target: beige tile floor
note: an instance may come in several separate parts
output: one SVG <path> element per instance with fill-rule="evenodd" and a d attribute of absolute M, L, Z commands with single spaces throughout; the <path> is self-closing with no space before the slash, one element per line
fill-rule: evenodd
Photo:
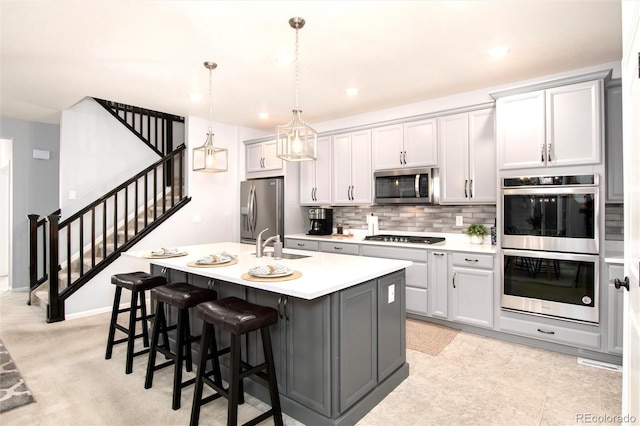
<path fill-rule="evenodd" d="M 579 365 L 574 357 L 514 344 L 461 332 L 437 357 L 407 349 L 407 360 L 410 365 L 410 376 L 357 424 L 361 425 L 565 425 L 580 424 L 578 415 L 618 415 L 620 410 L 621 373 Z M 104 347 L 109 321 L 108 314 L 45 325 L 43 311 L 25 305 L 25 294 L 0 293 L 0 337 L 8 348 L 38 402 L 1 414 L 0 425 L 48 424 L 53 425 L 187 424 L 189 420 L 191 388 L 184 389 L 182 400 L 183 408 L 177 411 L 170 410 L 171 374 L 157 373 L 152 390 L 143 390 L 145 362 L 140 356 L 134 362 L 134 372 L 130 375 L 124 375 L 124 347 L 116 349 L 112 360 L 104 361 Z M 203 408 L 201 424 L 225 424 L 226 409 L 221 401 Z M 246 421 L 264 407 L 252 398 L 240 410 L 241 420 Z M 294 419 L 285 418 L 285 425 L 300 425 Z"/>

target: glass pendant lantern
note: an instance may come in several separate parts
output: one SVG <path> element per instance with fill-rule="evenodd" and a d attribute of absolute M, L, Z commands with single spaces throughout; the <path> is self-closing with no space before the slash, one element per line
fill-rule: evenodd
<path fill-rule="evenodd" d="M 286 124 L 277 126 L 277 156 L 282 159 L 288 161 L 297 161 L 316 160 L 317 156 L 317 132 L 307 124 L 303 120 L 301 116 L 302 112 L 299 107 L 299 95 L 298 85 L 299 77 L 298 42 L 298 30 L 304 26 L 305 20 L 298 17 L 294 17 L 289 20 L 289 25 L 296 30 L 295 51 L 295 72 L 296 76 L 295 85 L 296 102 L 292 119 Z"/>
<path fill-rule="evenodd" d="M 214 146 L 214 134 L 212 130 L 212 72 L 218 65 L 214 62 L 207 61 L 203 64 L 209 71 L 209 124 L 207 136 L 205 143 L 200 147 L 193 149 L 192 163 L 193 171 L 210 172 L 223 172 L 227 171 L 228 165 L 228 149 Z"/>

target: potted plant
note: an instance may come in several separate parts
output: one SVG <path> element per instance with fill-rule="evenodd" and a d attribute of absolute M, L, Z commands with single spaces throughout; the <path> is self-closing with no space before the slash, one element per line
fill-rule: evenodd
<path fill-rule="evenodd" d="M 485 236 L 489 234 L 486 228 L 483 224 L 472 224 L 467 228 L 466 232 L 470 237 L 471 243 L 476 244 L 482 244 L 484 235 Z"/>

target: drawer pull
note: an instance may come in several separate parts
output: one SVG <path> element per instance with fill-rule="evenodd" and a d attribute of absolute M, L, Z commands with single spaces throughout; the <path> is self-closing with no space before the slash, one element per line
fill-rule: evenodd
<path fill-rule="evenodd" d="M 334 250 L 339 250 L 337 251 L 342 250 L 343 250 L 343 247 L 338 247 L 334 246 Z"/>
<path fill-rule="evenodd" d="M 546 331 L 538 328 L 537 331 L 544 334 L 550 335 L 554 335 L 556 333 L 553 331 Z"/>
<path fill-rule="evenodd" d="M 297 243 L 297 246 L 300 247 L 305 247 L 305 244 L 303 243 Z"/>
<path fill-rule="evenodd" d="M 470 262 L 478 262 L 478 259 L 471 259 L 465 258 L 465 261 Z"/>
<path fill-rule="evenodd" d="M 432 253 L 436 256 L 444 256 L 444 253 Z"/>

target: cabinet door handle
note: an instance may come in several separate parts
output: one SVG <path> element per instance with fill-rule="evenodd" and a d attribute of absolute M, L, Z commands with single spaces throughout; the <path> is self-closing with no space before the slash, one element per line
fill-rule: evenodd
<path fill-rule="evenodd" d="M 278 299 L 278 307 L 277 309 L 279 318 L 282 319 L 283 319 L 283 314 L 282 316 L 281 308 L 283 296 L 281 294 Z"/>
<path fill-rule="evenodd" d="M 469 198 L 473 198 L 473 180 L 472 178 L 469 182 Z"/>
<path fill-rule="evenodd" d="M 541 144 L 541 162 L 544 162 L 545 161 L 544 157 L 545 149 L 545 145 L 543 144 Z"/>
<path fill-rule="evenodd" d="M 550 335 L 554 335 L 556 333 L 553 331 L 546 331 L 538 328 L 537 331 L 544 334 Z"/>
<path fill-rule="evenodd" d="M 406 151 L 403 151 L 403 164 L 405 165 L 407 164 L 406 159 Z"/>
<path fill-rule="evenodd" d="M 287 311 L 288 297 L 286 296 L 284 296 L 283 304 L 284 316 L 285 321 L 288 321 L 289 319 L 288 313 Z"/>
<path fill-rule="evenodd" d="M 551 152 L 551 143 L 548 143 L 547 146 L 547 161 L 550 162 L 552 161 Z"/>
<path fill-rule="evenodd" d="M 401 150 L 399 156 L 399 162 L 401 166 L 403 163 L 403 153 Z"/>
<path fill-rule="evenodd" d="M 455 282 L 456 274 L 458 273 L 454 272 L 452 278 L 452 282 L 454 290 L 456 287 Z"/>
<path fill-rule="evenodd" d="M 468 185 L 468 181 L 469 180 L 465 179 L 464 188 L 465 198 L 468 198 L 468 191 L 467 189 Z"/>
<path fill-rule="evenodd" d="M 480 260 L 476 259 L 473 259 L 465 258 L 465 261 L 470 262 L 477 262 Z"/>

